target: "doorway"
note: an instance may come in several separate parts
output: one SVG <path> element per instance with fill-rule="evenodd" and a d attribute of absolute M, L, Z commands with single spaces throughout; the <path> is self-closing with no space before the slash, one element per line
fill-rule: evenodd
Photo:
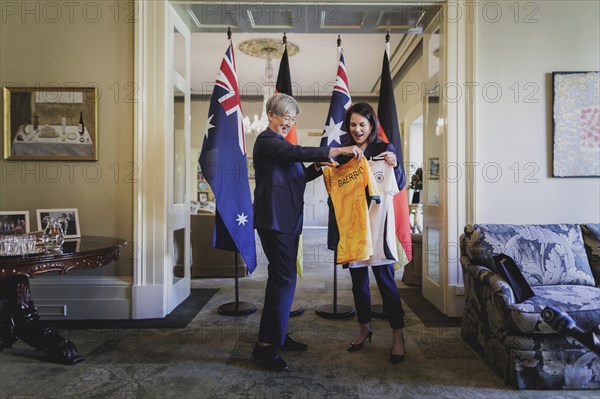
<path fill-rule="evenodd" d="M 165 66 L 164 39 L 164 8 L 169 4 L 166 0 L 149 2 L 137 0 L 140 11 L 140 22 L 137 28 L 140 34 L 138 42 L 150 51 L 140 53 L 136 47 L 136 68 L 140 73 L 136 77 L 142 95 L 148 100 L 136 107 L 137 132 L 136 159 L 142 168 L 154 161 L 155 151 L 143 152 L 145 148 L 155 146 L 153 133 L 164 126 L 164 86 L 151 76 L 163 76 Z M 148 268 L 148 260 L 156 261 L 165 253 L 164 242 L 165 237 L 160 234 L 160 225 L 164 226 L 165 216 L 157 218 L 152 209 L 137 206 L 135 226 L 143 256 L 134 273 L 134 278 L 148 282 L 159 273 L 157 261 L 154 268 Z M 256 3 L 217 4 L 198 1 L 193 3 L 174 3 L 174 5 L 188 7 L 183 10 L 185 14 L 189 14 L 187 10 L 191 4 L 211 6 L 213 11 L 221 6 L 226 12 L 219 13 L 221 27 L 219 31 L 224 31 L 229 24 L 239 27 L 239 23 L 248 21 L 248 16 L 252 17 L 252 11 L 262 6 Z M 443 286 L 455 283 L 458 268 L 456 259 L 446 262 L 447 258 L 440 265 L 439 291 L 434 297 L 441 297 L 440 309 L 446 314 L 449 308 L 451 313 L 455 306 L 448 306 L 447 302 L 453 300 Z M 464 225 L 464 209 L 460 209 L 456 198 L 451 198 L 447 205 L 446 213 L 441 214 L 441 218 L 453 217 L 452 223 L 444 228 L 452 231 L 449 235 L 440 234 L 438 242 L 444 244 L 457 235 L 459 225 Z M 445 110 L 446 135 L 451 137 L 452 145 L 459 145 L 465 133 L 457 130 L 458 125 L 465 122 L 465 116 L 460 114 L 458 105 L 454 104 L 450 110 Z M 467 62 L 463 59 L 456 60 L 459 51 L 457 42 L 454 38 L 440 57 L 440 63 L 448 62 L 447 57 L 453 57 L 452 67 L 445 74 L 447 79 L 455 79 L 458 73 L 463 73 Z M 160 206 L 162 199 L 160 193 L 165 193 L 153 182 L 146 187 L 137 187 L 138 198 L 153 204 L 153 209 Z M 292 10 L 288 7 L 287 13 L 288 21 L 272 20 L 270 25 L 257 28 L 257 31 L 264 32 L 275 29 L 278 33 L 286 30 L 293 31 L 295 27 L 289 25 Z M 409 3 L 394 1 L 382 1 L 383 5 L 376 7 L 384 11 L 405 10 Z M 455 162 L 464 158 L 464 148 L 457 152 L 455 148 L 444 148 L 445 162 Z M 331 92 L 322 86 L 307 87 L 302 93 L 317 98 Z M 309 6 L 295 2 L 290 4 L 313 14 L 318 18 L 328 16 L 328 12 L 314 12 L 319 10 L 304 8 Z M 364 5 L 332 5 L 338 11 L 356 8 L 364 8 Z M 426 155 L 422 161 L 424 168 L 439 167 L 441 161 L 431 163 Z M 448 37 L 458 37 L 456 31 L 465 27 L 456 25 L 448 33 Z M 371 93 L 362 93 L 367 97 L 353 96 L 353 100 L 361 99 L 372 100 Z M 338 29 L 353 33 L 361 33 L 346 26 Z M 428 193 L 426 188 L 424 195 L 433 195 L 434 187 L 430 186 Z M 149 129 L 138 121 L 145 121 L 152 125 Z M 439 9 L 440 4 L 428 3 L 432 7 Z M 354 35 L 352 41 L 357 42 L 361 35 Z M 445 189 L 441 183 L 439 189 L 441 194 Z M 201 26 L 207 20 L 199 20 Z M 358 87 L 351 83 L 351 89 Z M 322 124 L 322 117 L 318 117 L 320 124 Z M 193 23 L 188 16 L 188 24 Z M 394 23 L 393 19 L 384 22 Z M 214 75 L 215 67 L 210 71 Z M 331 33 L 332 26 L 327 27 Z M 457 72 L 456 67 L 463 68 Z M 460 23 L 468 23 L 461 19 Z M 461 192 L 461 186 L 456 189 Z M 328 58 L 324 54 L 322 59 Z M 160 162 L 158 168 L 164 164 Z M 220 59 L 222 54 L 215 58 Z M 424 126 L 427 123 L 424 117 Z M 338 16 L 345 15 L 340 12 Z M 430 237 L 435 238 L 433 233 Z M 134 294 L 134 304 L 136 299 Z"/>
<path fill-rule="evenodd" d="M 422 106 L 419 105 L 417 110 L 420 115 L 412 120 L 410 114 L 406 122 L 408 126 L 408 138 L 409 146 L 408 150 L 409 154 L 408 160 L 407 173 L 409 188 L 408 192 L 409 196 L 409 206 L 411 230 L 412 234 L 418 234 L 422 233 L 423 219 L 421 196 L 423 188 L 423 137 L 423 125 Z"/>

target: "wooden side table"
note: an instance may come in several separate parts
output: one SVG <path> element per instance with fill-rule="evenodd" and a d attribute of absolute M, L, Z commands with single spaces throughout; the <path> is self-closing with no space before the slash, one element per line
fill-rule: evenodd
<path fill-rule="evenodd" d="M 66 241 L 58 252 L 47 252 L 22 256 L 8 256 L 0 257 L 0 351 L 10 347 L 19 339 L 38 350 L 43 350 L 48 353 L 51 359 L 60 363 L 71 365 L 84 360 L 72 342 L 61 337 L 54 327 L 41 328 L 39 321 L 39 316 L 31 297 L 29 279 L 43 273 L 57 271 L 61 274 L 67 273 L 71 269 L 88 269 L 97 268 L 108 264 L 118 259 L 120 251 L 128 242 L 119 238 L 92 236 L 84 236 L 79 239 Z"/>

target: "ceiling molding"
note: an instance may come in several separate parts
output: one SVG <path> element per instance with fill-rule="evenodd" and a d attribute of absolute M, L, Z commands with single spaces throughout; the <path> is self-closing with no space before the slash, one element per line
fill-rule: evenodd
<path fill-rule="evenodd" d="M 349 22 L 352 19 L 356 19 L 356 23 L 344 23 L 346 24 L 328 22 L 327 20 L 329 15 L 326 10 L 322 10 L 320 17 L 320 28 L 323 29 L 362 29 L 364 25 L 365 21 L 366 11 L 349 12 L 345 12 L 344 19 Z M 337 20 L 337 18 L 330 18 L 333 20 Z M 348 14 L 354 14 L 351 16 Z"/>
<path fill-rule="evenodd" d="M 329 104 L 331 100 L 331 93 L 327 94 L 319 95 L 293 96 L 300 103 L 324 103 Z M 360 94 L 358 95 L 352 95 L 352 99 L 353 103 L 358 102 L 378 102 L 378 94 L 368 95 Z M 253 95 L 240 95 L 242 102 L 249 102 L 262 103 L 264 99 L 263 96 Z M 211 94 L 192 94 L 190 98 L 192 101 L 209 102 L 211 98 Z M 175 96 L 174 99 L 175 103 L 184 103 L 184 96 Z"/>
<path fill-rule="evenodd" d="M 440 3 L 426 2 L 381 2 L 365 4 L 346 1 L 338 3 L 320 3 L 299 2 L 279 3 L 257 2 L 236 2 L 182 1 L 171 0 L 176 10 L 189 25 L 192 32 L 216 32 L 230 25 L 235 31 L 259 33 L 285 29 L 288 33 L 314 33 L 335 30 L 339 33 L 373 33 L 388 30 L 394 33 L 419 33 L 430 21 L 440 8 Z"/>
<path fill-rule="evenodd" d="M 421 40 L 414 49 L 406 60 L 401 66 L 397 73 L 392 77 L 393 85 L 396 87 L 412 67 L 422 55 L 423 45 L 423 41 Z"/>
<path fill-rule="evenodd" d="M 415 49 L 419 44 L 422 40 L 423 34 L 417 35 L 404 35 L 399 46 L 397 48 L 390 60 L 390 67 L 392 76 L 396 75 L 402 66 L 411 55 Z"/>
<path fill-rule="evenodd" d="M 247 9 L 246 11 L 250 25 L 254 29 L 262 29 L 289 30 L 293 28 L 294 19 L 290 11 L 282 11 L 279 13 L 273 13 L 273 16 L 269 19 L 267 24 L 260 24 L 255 21 L 260 20 L 262 15 L 256 10 Z"/>
<path fill-rule="evenodd" d="M 427 1 L 420 2 L 380 1 L 369 3 L 348 0 L 342 3 L 274 2 L 211 2 L 203 0 L 191 1 L 169 0 L 192 32 L 192 94 L 203 96 L 211 93 L 215 72 L 222 57 L 227 27 L 231 26 L 236 47 L 236 61 L 238 65 L 238 77 L 242 90 L 242 96 L 262 96 L 261 87 L 265 80 L 265 66 L 264 59 L 249 56 L 238 45 L 250 40 L 275 40 L 269 48 L 283 49 L 281 45 L 275 45 L 280 39 L 280 34 L 285 32 L 301 50 L 290 62 L 295 91 L 299 99 L 319 101 L 330 96 L 336 70 L 335 41 L 341 35 L 351 82 L 351 92 L 354 99 L 361 98 L 370 99 L 378 97 L 380 81 L 381 63 L 387 30 L 391 34 L 390 67 L 392 78 L 396 83 L 404 65 L 422 40 L 422 31 L 435 17 L 441 6 L 441 2 Z M 273 67 L 277 68 L 279 55 L 272 52 Z M 288 55 L 292 55 L 292 48 L 288 46 Z"/>
<path fill-rule="evenodd" d="M 226 28 L 231 28 L 235 29 L 239 28 L 239 24 L 235 14 L 233 11 L 228 11 L 222 15 L 224 15 L 224 20 L 219 23 L 209 23 L 207 22 L 201 23 L 196 13 L 193 9 L 189 8 L 187 12 L 195 26 L 196 26 L 198 30 L 220 30 Z M 204 21 L 204 18 L 201 19 Z"/>
<path fill-rule="evenodd" d="M 407 61 L 413 54 L 421 42 L 422 40 L 422 34 L 417 35 L 403 35 L 399 44 L 390 56 L 390 71 L 394 84 L 398 80 L 397 76 Z M 380 76 L 375 82 L 372 88 L 372 93 L 379 93 L 379 89 L 381 78 Z"/>

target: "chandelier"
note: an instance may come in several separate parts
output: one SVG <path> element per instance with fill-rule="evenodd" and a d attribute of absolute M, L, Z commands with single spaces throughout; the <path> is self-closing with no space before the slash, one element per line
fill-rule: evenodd
<path fill-rule="evenodd" d="M 252 122 L 248 116 L 243 117 L 243 124 L 245 133 L 251 135 L 257 135 L 266 129 L 268 125 L 268 118 L 266 112 L 266 105 L 268 101 L 273 95 L 275 91 L 276 83 L 273 78 L 273 70 L 272 61 L 274 56 L 281 57 L 283 53 L 283 46 L 280 42 L 273 39 L 266 39 L 253 39 L 242 42 L 239 46 L 239 50 L 248 55 L 266 59 L 265 71 L 262 89 L 263 100 L 261 116 L 255 113 Z M 297 54 L 299 50 L 299 47 L 287 41 L 288 57 Z"/>
<path fill-rule="evenodd" d="M 255 113 L 252 123 L 247 115 L 243 118 L 244 130 L 247 134 L 253 134 L 255 135 L 260 133 L 266 129 L 268 125 L 268 118 L 266 112 L 266 105 L 268 101 L 274 93 L 275 89 L 275 84 L 273 80 L 272 53 L 276 52 L 276 48 L 265 48 L 266 58 L 265 75 L 262 88 L 263 99 L 262 112 L 260 118 Z"/>

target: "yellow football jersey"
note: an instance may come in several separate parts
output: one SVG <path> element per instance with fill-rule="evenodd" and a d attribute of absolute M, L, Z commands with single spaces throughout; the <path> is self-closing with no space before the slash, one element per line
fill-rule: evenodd
<path fill-rule="evenodd" d="M 326 167 L 323 172 L 324 181 L 332 202 L 340 237 L 336 255 L 336 263 L 347 263 L 351 261 L 366 260 L 373 254 L 373 249 L 368 210 L 369 203 L 372 199 L 379 202 L 379 193 L 367 160 L 364 157 L 359 161 L 354 158 L 345 164 L 336 168 Z"/>

